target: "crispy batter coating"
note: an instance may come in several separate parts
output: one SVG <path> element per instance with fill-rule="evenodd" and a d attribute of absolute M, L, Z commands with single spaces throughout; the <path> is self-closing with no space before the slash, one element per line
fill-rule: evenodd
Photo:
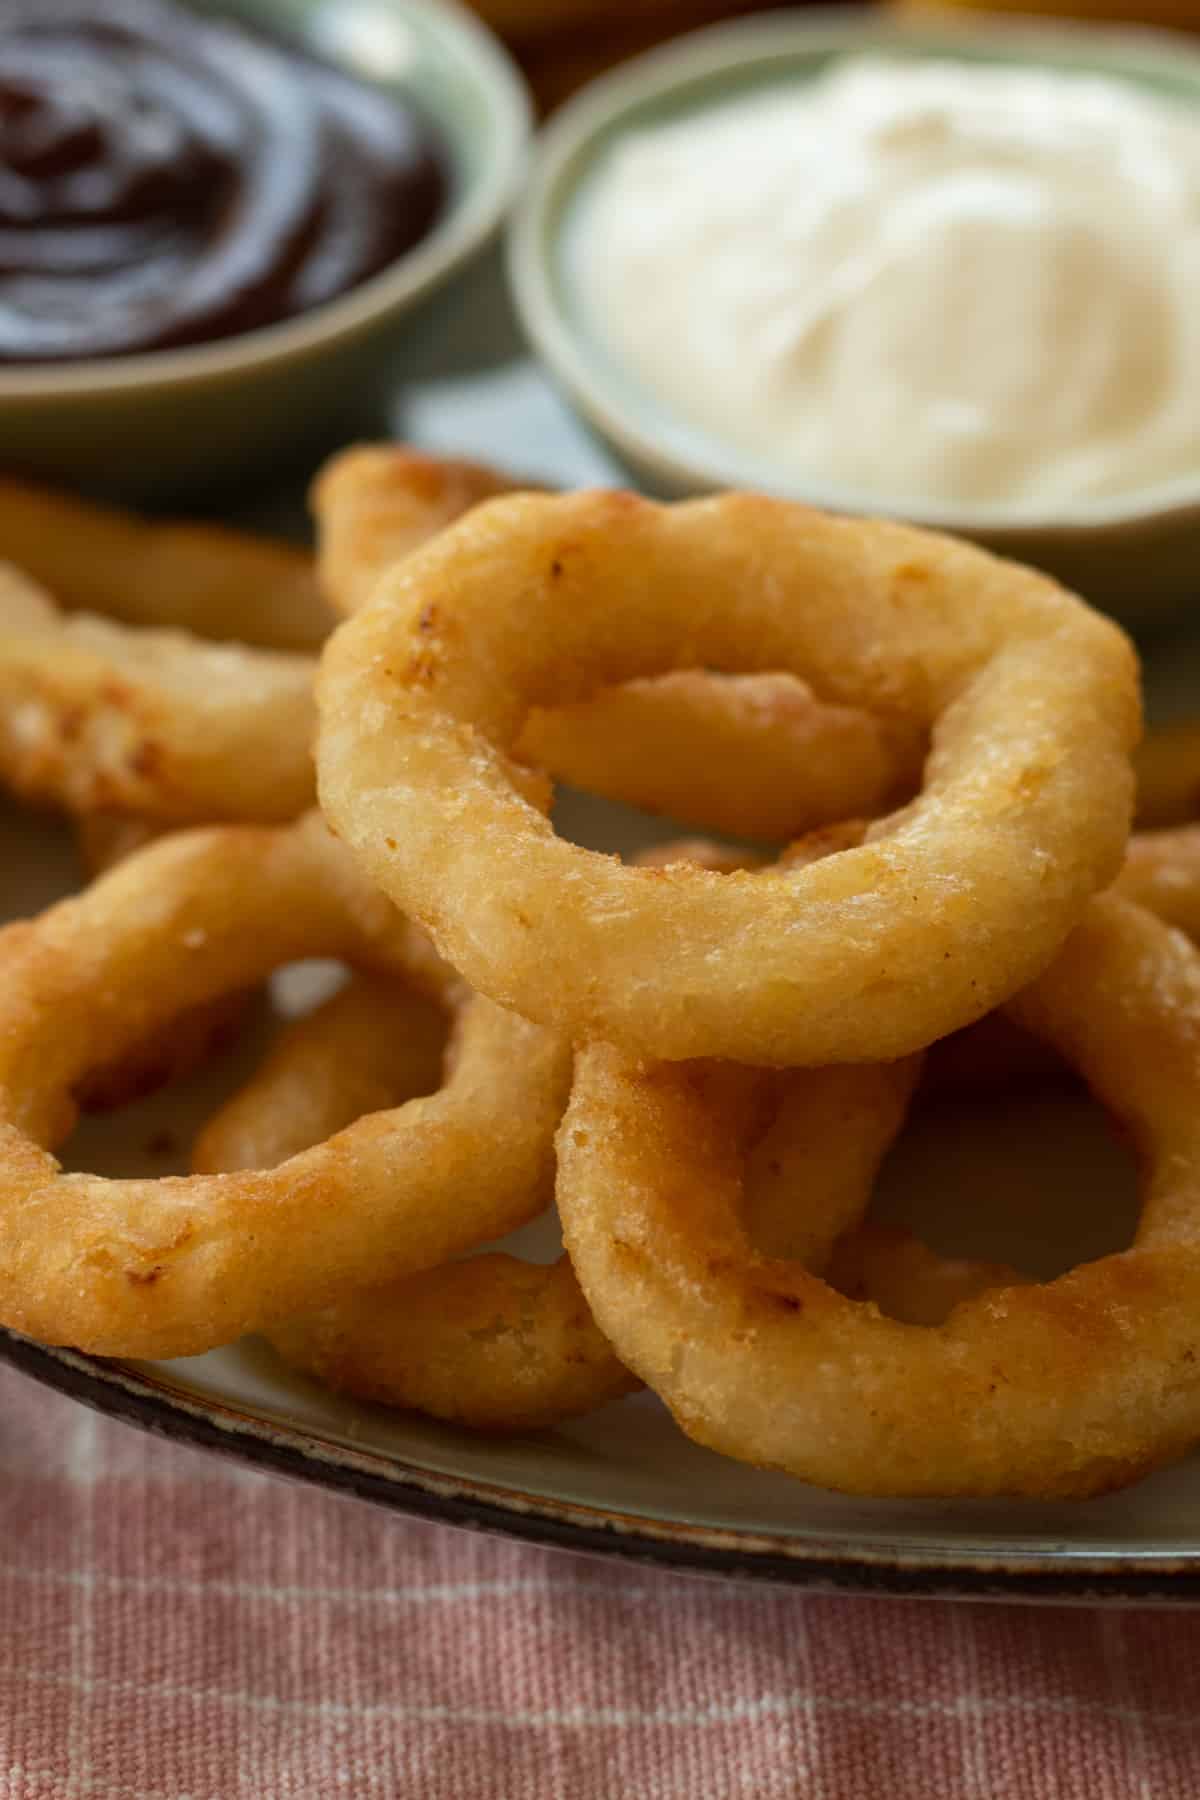
<path fill-rule="evenodd" d="M 350 616 L 366 604 L 381 575 L 477 504 L 531 485 L 477 462 L 429 455 L 401 444 L 355 445 L 332 456 L 322 467 L 309 489 L 309 504 L 317 530 L 317 574 L 327 602 L 340 616 Z"/>
<path fill-rule="evenodd" d="M 1119 1487 L 1186 1450 L 1200 1435 L 1200 957 L 1184 937 L 1129 901 L 1107 894 L 1096 899 L 1049 969 L 1006 1008 L 1018 1025 L 1053 1044 L 1132 1135 L 1143 1164 L 1142 1215 L 1133 1246 L 1045 1284 L 989 1288 L 928 1329 L 883 1318 L 875 1307 L 850 1301 L 792 1260 L 766 1256 L 752 1247 L 742 1222 L 747 1072 L 709 1064 L 645 1064 L 602 1045 L 580 1053 L 572 1098 L 558 1138 L 558 1201 L 568 1248 L 587 1299 L 619 1355 L 666 1400 L 686 1433 L 719 1451 L 845 1491 L 882 1494 L 1083 1496 Z M 759 1076 L 801 1095 L 812 1075 Z"/>
<path fill-rule="evenodd" d="M 993 1289 L 1031 1285 L 1031 1278 L 1010 1266 L 976 1259 L 951 1257 L 936 1252 L 910 1232 L 871 1221 L 840 1239 L 824 1275 L 830 1286 L 853 1301 L 872 1301 L 886 1316 L 910 1325 L 931 1326 L 943 1324 L 956 1307 Z"/>
<path fill-rule="evenodd" d="M 534 1430 L 591 1410 L 637 1387 L 593 1322 L 565 1256 L 551 1269 L 495 1253 L 480 1254 L 380 1286 L 357 1288 L 319 1310 L 272 1327 L 267 1335 L 285 1360 L 358 1399 L 418 1410 L 481 1430 Z M 402 986 L 360 975 L 311 1014 L 288 1026 L 258 1071 L 206 1126 L 193 1149 L 193 1167 L 203 1173 L 275 1166 L 377 1109 L 389 1108 L 438 1085 L 445 1028 L 438 1010 Z"/>
<path fill-rule="evenodd" d="M 0 478 L 0 558 L 19 567 L 67 610 L 98 614 L 129 624 L 175 629 L 218 641 L 237 641 L 277 650 L 316 650 L 335 622 L 318 589 L 310 554 L 292 545 L 206 523 L 154 521 L 7 478 Z"/>
<path fill-rule="evenodd" d="M 318 680 L 320 793 L 328 817 L 377 882 L 425 924 L 446 955 L 481 992 L 573 1035 L 668 1059 L 707 1055 L 785 1065 L 887 1059 L 913 1051 L 990 1010 L 1047 965 L 1093 893 L 1119 869 L 1133 797 L 1129 753 L 1141 726 L 1135 657 L 1125 635 L 1044 577 L 942 536 L 887 523 L 833 518 L 782 502 L 738 494 L 663 508 L 627 494 L 587 493 L 561 497 L 517 496 L 483 505 L 398 567 L 327 646 Z M 568 704 L 603 686 L 701 664 L 751 673 L 787 667 L 836 700 L 933 730 L 922 793 L 862 846 L 809 866 L 755 875 L 629 868 L 563 841 L 515 785 L 513 757 L 530 707 Z"/>
<path fill-rule="evenodd" d="M 1125 863 L 1116 883 L 1116 890 L 1200 942 L 1200 823 L 1171 830 L 1136 833 L 1129 841 Z"/>
<path fill-rule="evenodd" d="M 231 1047 L 243 1026 L 251 995 L 234 992 L 192 1008 L 115 1061 L 89 1072 L 75 1091 L 76 1101 L 84 1112 L 113 1111 L 182 1078 Z M 89 880 L 96 877 L 161 834 L 163 827 L 134 815 L 100 813 L 82 815 L 75 828 L 80 861 Z"/>
<path fill-rule="evenodd" d="M 919 783 L 924 747 L 923 734 L 859 708 L 819 702 L 806 684 L 789 674 L 722 675 L 694 669 L 608 687 L 586 699 L 560 708 L 535 707 L 521 731 L 515 753 L 519 760 L 534 762 L 573 786 L 708 830 L 772 841 L 851 816 L 878 814 L 911 793 Z"/>
<path fill-rule="evenodd" d="M 265 821 L 292 819 L 312 801 L 312 659 L 299 654 L 212 643 L 175 630 L 121 624 L 89 614 L 61 612 L 51 599 L 14 568 L 0 565 L 0 778 L 23 798 L 56 804 L 78 814 L 109 810 L 177 823 L 218 819 Z"/>
<path fill-rule="evenodd" d="M 287 1321 L 267 1334 L 284 1360 L 338 1390 L 361 1400 L 424 1413 L 478 1430 L 513 1433 L 543 1429 L 588 1413 L 637 1389 L 642 1384 L 622 1366 L 594 1321 L 566 1255 L 551 1265 L 532 1264 L 502 1252 L 478 1254 L 390 1285 L 349 1295 L 316 1313 Z"/>
<path fill-rule="evenodd" d="M 79 895 L 0 933 L 0 1321 L 31 1336 L 112 1355 L 170 1356 L 196 1353 L 300 1311 L 318 1308 L 339 1291 L 436 1264 L 518 1226 L 544 1206 L 552 1171 L 552 1136 L 569 1078 L 569 1051 L 550 1034 L 464 991 L 419 933 L 365 882 L 316 816 L 286 828 L 217 828 L 172 834 L 130 857 Z M 436 1093 L 366 1117 L 274 1171 L 145 1180 L 109 1180 L 63 1172 L 48 1148 L 71 1127 L 75 1089 L 90 1069 L 130 1050 L 180 1012 L 260 980 L 277 965 L 316 954 L 390 971 L 443 1001 L 455 1020 L 446 1078 Z"/>
<path fill-rule="evenodd" d="M 363 1116 L 438 1090 L 448 1032 L 445 1011 L 410 985 L 380 976 L 352 975 L 347 984 L 311 1012 L 286 1024 L 255 1074 L 210 1119 L 193 1144 L 192 1168 L 203 1174 L 270 1168 L 321 1142 Z"/>
<path fill-rule="evenodd" d="M 567 1258 L 547 1267 L 492 1252 L 388 1284 L 342 1295 L 320 1310 L 273 1327 L 268 1335 L 285 1360 L 356 1398 L 417 1409 L 479 1430 L 535 1430 L 592 1410 L 637 1386 L 592 1318 Z M 414 996 L 374 977 L 359 977 L 312 1014 L 287 1028 L 261 1068 L 201 1132 L 192 1161 L 203 1172 L 275 1165 L 374 1108 L 397 1104 L 430 1074 L 411 1059 L 427 1042 Z M 881 1158 L 899 1128 L 917 1077 L 919 1058 L 903 1064 L 828 1070 L 812 1079 L 806 1107 L 791 1107 L 757 1145 L 748 1170 L 747 1226 L 756 1240 L 823 1268 L 839 1235 L 849 1230 L 842 1259 L 855 1273 L 868 1260 L 870 1278 L 899 1287 L 897 1273 L 854 1249 L 855 1229 L 865 1212 Z M 757 861 L 699 839 L 663 845 L 638 858 L 646 866 L 670 866 L 684 860 L 724 870 Z"/>
<path fill-rule="evenodd" d="M 914 790 L 919 780 L 925 740 L 903 722 L 820 700 L 792 674 L 720 675 L 693 669 L 611 687 L 560 708 L 534 708 L 524 723 L 514 755 L 580 788 L 709 830 L 775 841 L 848 816 L 873 815 Z M 311 500 L 318 533 L 320 575 L 330 603 L 347 617 L 364 606 L 383 574 L 477 503 L 519 489 L 516 481 L 477 464 L 426 457 L 403 446 L 359 446 L 333 457 L 312 487 Z"/>

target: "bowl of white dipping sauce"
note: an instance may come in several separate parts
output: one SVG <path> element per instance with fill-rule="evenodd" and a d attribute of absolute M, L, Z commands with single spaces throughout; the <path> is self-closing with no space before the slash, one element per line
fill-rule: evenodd
<path fill-rule="evenodd" d="M 809 12 L 740 22 L 689 36 L 602 79 L 566 107 L 547 131 L 509 242 L 513 289 L 530 338 L 580 410 L 646 484 L 664 494 L 752 487 L 844 511 L 890 514 L 963 534 L 1050 570 L 1094 602 L 1135 621 L 1200 596 L 1200 53 L 1184 39 L 1056 24 L 923 22 Z"/>

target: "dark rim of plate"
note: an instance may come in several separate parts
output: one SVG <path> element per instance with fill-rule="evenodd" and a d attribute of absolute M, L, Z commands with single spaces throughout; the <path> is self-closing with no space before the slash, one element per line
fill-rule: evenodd
<path fill-rule="evenodd" d="M 1036 1557 L 1017 1551 L 983 1559 L 966 1550 L 938 1552 L 892 1549 L 870 1552 L 847 1542 L 784 1540 L 638 1516 L 539 1496 L 422 1469 L 388 1454 L 353 1449 L 217 1400 L 186 1397 L 118 1364 L 42 1346 L 0 1329 L 0 1359 L 47 1386 L 124 1423 L 411 1516 L 573 1551 L 608 1556 L 683 1572 L 861 1594 L 1055 1602 L 1118 1601 L 1180 1605 L 1200 1604 L 1200 1553 L 1143 1557 L 1072 1555 L 1069 1569 L 1051 1556 Z"/>

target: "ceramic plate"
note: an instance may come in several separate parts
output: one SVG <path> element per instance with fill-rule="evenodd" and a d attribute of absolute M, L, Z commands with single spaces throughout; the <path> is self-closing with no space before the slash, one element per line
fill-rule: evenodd
<path fill-rule="evenodd" d="M 623 1401 L 565 1429 L 492 1441 L 417 1418 L 348 1404 L 285 1372 L 265 1347 L 252 1341 L 199 1358 L 164 1364 L 111 1364 L 0 1335 L 0 1355 L 45 1383 L 127 1421 L 410 1513 L 571 1547 L 728 1576 L 896 1593 L 937 1592 L 994 1597 L 1185 1602 L 1200 1598 L 1200 1457 L 1125 1493 L 1087 1504 L 889 1502 L 842 1498 L 727 1462 L 688 1443 L 648 1395 Z M 925 1108 L 889 1161 L 879 1206 L 886 1216 L 915 1222 L 937 1244 L 1016 1262 L 1043 1276 L 1127 1242 L 1132 1223 L 1132 1171 L 1087 1103 L 1062 1097 Z M 517 345 L 494 269 L 483 269 L 429 327 L 395 403 L 395 429 L 432 447 L 500 458 L 544 478 L 569 483 L 612 474 Z M 70 1164 L 113 1173 L 167 1173 L 185 1167 L 189 1133 L 252 1062 L 250 1042 L 235 1063 L 110 1119 L 87 1121 L 64 1152 Z M 57 824 L 0 810 L 0 911 L 15 916 L 78 884 L 70 838 Z M 582 797 L 565 796 L 558 821 L 567 834 L 599 847 L 630 849 L 661 834 L 662 827 Z M 1151 695 L 1160 714 L 1181 711 L 1200 693 L 1200 636 L 1161 645 L 1148 656 Z M 308 966 L 277 983 L 285 1009 L 308 1003 L 328 972 Z M 551 1239 L 526 1233 L 515 1242 L 539 1261 L 555 1254 Z M 291 502 L 283 495 L 267 516 L 286 517 Z"/>

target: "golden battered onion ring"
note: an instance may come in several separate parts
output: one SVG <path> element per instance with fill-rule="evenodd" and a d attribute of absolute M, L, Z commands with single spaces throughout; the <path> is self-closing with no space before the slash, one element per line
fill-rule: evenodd
<path fill-rule="evenodd" d="M 1050 1046 L 1031 1037 L 1000 1012 L 932 1046 L 927 1065 L 927 1079 L 941 1090 L 995 1091 L 999 1086 L 1058 1079 L 1069 1072 Z M 1200 943 L 1200 828 L 1199 824 L 1171 830 L 1136 833 L 1129 841 L 1124 866 L 1114 885 L 1115 892 L 1145 908 Z"/>
<path fill-rule="evenodd" d="M 245 1023 L 250 996 L 241 990 L 195 1006 L 112 1063 L 106 1063 L 87 1074 L 75 1089 L 74 1097 L 82 1113 L 108 1112 L 120 1108 L 183 1079 L 232 1047 Z"/>
<path fill-rule="evenodd" d="M 286 1362 L 357 1399 L 423 1412 L 477 1429 L 507 1432 L 540 1429 L 592 1411 L 639 1387 L 596 1324 L 566 1256 L 545 1267 L 502 1253 L 481 1254 L 392 1284 L 346 1295 L 320 1311 L 271 1328 L 266 1335 Z M 769 1148 L 759 1161 L 756 1224 L 791 1237 L 814 1266 L 824 1266 L 835 1236 L 862 1217 L 878 1165 L 902 1119 L 913 1076 L 897 1065 L 845 1068 L 814 1099 L 809 1123 L 824 1127 L 818 1140 L 798 1134 Z M 887 1290 L 913 1284 L 909 1270 L 856 1252 L 857 1231 L 851 1228 L 840 1251 L 843 1266 Z M 833 1178 L 826 1187 L 812 1182 L 808 1158 L 814 1151 Z M 818 1185 L 823 1214 L 799 1204 Z M 261 1104 L 262 1093 L 253 1082 L 238 1100 Z M 856 1135 L 833 1136 L 834 1129 L 852 1118 Z M 205 1134 L 209 1167 L 216 1141 L 212 1124 Z"/>
<path fill-rule="evenodd" d="M 637 1389 L 642 1384 L 622 1366 L 594 1321 L 566 1256 L 545 1267 L 502 1253 L 482 1253 L 379 1289 L 360 1291 L 317 1312 L 272 1328 L 266 1335 L 286 1363 L 357 1399 L 405 1410 L 415 1410 L 477 1430 L 515 1432 L 539 1430 L 591 1412 Z"/>
<path fill-rule="evenodd" d="M 1181 825 L 1200 817 L 1200 721 L 1190 720 L 1149 730 L 1135 757 L 1135 769 L 1137 782 L 1136 821 L 1139 828 L 1152 830 Z"/>
<path fill-rule="evenodd" d="M 771 840 L 852 815 L 873 816 L 920 779 L 920 745 L 913 735 L 859 710 L 820 703 L 804 683 L 786 674 L 716 677 L 685 670 L 670 677 L 628 682 L 566 707 L 532 710 L 516 747 L 519 758 L 539 763 L 564 782 L 681 819 L 701 819 L 713 830 Z M 469 461 L 429 456 L 401 445 L 366 445 L 339 452 L 323 467 L 309 494 L 318 534 L 318 574 L 327 603 L 345 617 L 361 609 L 386 571 L 482 501 L 531 487 L 490 467 Z M 1200 815 L 1200 721 L 1188 720 L 1149 731 L 1135 753 L 1137 824 L 1148 829 L 1184 824 Z M 0 545 L 4 542 L 4 484 L 0 482 Z"/>
<path fill-rule="evenodd" d="M 567 1259 L 544 1267 L 492 1252 L 383 1286 L 341 1296 L 319 1311 L 271 1328 L 267 1336 L 287 1362 L 360 1399 L 421 1411 L 481 1430 L 535 1430 L 596 1409 L 638 1386 L 596 1326 Z M 285 1032 L 258 1072 L 204 1129 L 192 1161 L 202 1171 L 272 1166 L 343 1127 L 370 1107 L 395 1105 L 414 1088 L 407 1046 L 423 1041 L 408 1019 L 413 997 L 364 976 Z M 749 1178 L 753 1227 L 815 1268 L 824 1266 L 836 1237 L 862 1217 L 882 1157 L 900 1125 L 917 1075 L 918 1058 L 906 1064 L 840 1069 L 813 1075 L 807 1110 L 794 1109 L 759 1145 Z M 638 858 L 651 867 L 689 860 L 720 869 L 739 866 L 745 859 L 710 843 L 695 841 L 662 846 Z M 853 1232 L 842 1257 L 853 1267 Z M 815 1189 L 821 1211 L 804 1202 Z"/>
<path fill-rule="evenodd" d="M 582 1052 L 559 1142 L 558 1198 L 569 1252 L 595 1316 L 623 1359 L 663 1396 L 688 1435 L 716 1449 L 845 1491 L 895 1494 L 1080 1496 L 1116 1488 L 1185 1451 L 1200 1435 L 1200 957 L 1181 935 L 1130 902 L 1107 894 L 1095 900 L 1051 967 L 1006 1009 L 1022 1027 L 1053 1043 L 1135 1138 L 1145 1171 L 1141 1219 L 1132 1248 L 1078 1268 L 1049 1284 L 989 1290 L 929 1331 L 886 1320 L 873 1308 L 848 1301 L 795 1263 L 755 1254 L 740 1223 L 739 1093 L 729 1096 L 729 1072 L 706 1065 L 644 1065 L 600 1045 Z"/>
<path fill-rule="evenodd" d="M 312 657 L 258 645 L 318 645 L 334 616 L 318 600 L 309 559 L 298 550 L 215 528 L 149 524 L 46 492 L 0 481 L 0 551 L 22 569 L 0 567 L 0 777 L 22 797 L 57 804 L 79 814 L 110 810 L 168 823 L 289 821 L 313 803 L 315 787 L 310 745 L 315 724 Z M 464 465 L 413 457 L 408 514 L 409 543 L 418 542 L 473 501 L 474 491 L 450 480 Z M 440 477 L 440 506 L 430 497 Z"/>
<path fill-rule="evenodd" d="M 491 1252 L 389 1283 L 340 1295 L 318 1311 L 268 1328 L 266 1335 L 288 1363 L 359 1399 L 421 1411 L 478 1429 L 505 1431 L 538 1429 L 593 1410 L 640 1385 L 618 1359 L 591 1316 L 567 1258 L 545 1267 Z M 203 1173 L 275 1165 L 358 1118 L 366 1105 L 395 1106 L 410 1090 L 413 1071 L 404 1065 L 410 997 L 363 977 L 285 1032 L 264 1065 L 201 1133 L 192 1162 Z M 840 1254 L 846 1268 L 859 1269 L 853 1242 L 880 1163 L 903 1120 L 920 1059 L 901 1064 L 849 1067 L 812 1073 L 802 1106 L 793 1107 L 758 1146 L 748 1178 L 752 1229 L 817 1269 L 824 1266 L 840 1233 L 851 1231 Z M 877 1256 L 869 1264 L 870 1277 L 895 1288 L 898 1276 Z M 362 1044 L 378 1046 L 375 1059 L 364 1056 Z"/>
<path fill-rule="evenodd" d="M 620 1364 L 592 1319 L 566 1257 L 549 1268 L 494 1252 L 339 1296 L 318 1311 L 271 1327 L 266 1335 L 288 1363 L 359 1399 L 420 1411 L 478 1429 L 502 1431 L 534 1430 L 593 1410 L 640 1385 Z M 444 1026 L 437 1011 L 406 988 L 358 976 L 323 1005 L 286 1028 L 262 1066 L 202 1131 L 193 1150 L 193 1167 L 204 1174 L 276 1166 L 374 1110 L 392 1107 L 438 1084 Z"/>
<path fill-rule="evenodd" d="M 0 564 L 0 777 L 22 798 L 56 803 L 78 813 L 110 810 L 177 822 L 214 819 L 290 820 L 312 802 L 313 786 L 310 741 L 314 722 L 311 659 L 297 654 L 210 643 L 172 630 L 131 627 L 87 614 L 62 614 L 51 599 L 17 571 Z"/>
<path fill-rule="evenodd" d="M 534 708 L 523 726 L 514 754 L 577 787 L 734 836 L 775 840 L 852 815 L 878 813 L 917 786 L 924 747 L 922 734 L 854 708 L 819 702 L 804 683 L 785 673 L 726 676 L 685 670 L 613 687 L 562 708 Z M 311 490 L 323 586 L 332 606 L 349 617 L 367 602 L 381 575 L 477 503 L 517 489 L 517 483 L 476 464 L 429 458 L 400 446 L 369 446 L 342 452 L 328 463 Z"/>
<path fill-rule="evenodd" d="M 1070 1072 L 1050 1046 L 1033 1038 L 1002 1013 L 995 1013 L 931 1047 L 926 1072 L 928 1081 L 942 1091 L 993 1091 L 1002 1086 L 1060 1079 Z M 1200 942 L 1200 825 L 1152 833 L 1137 833 L 1129 840 L 1125 863 L 1113 888 L 1182 931 L 1195 942 Z"/>
<path fill-rule="evenodd" d="M 327 1139 L 362 1116 L 435 1091 L 440 1084 L 448 1028 L 444 1010 L 410 986 L 376 975 L 355 977 L 311 1012 L 287 1024 L 254 1074 L 210 1119 L 195 1141 L 191 1158 L 194 1172 L 205 1174 L 271 1168 Z"/>
<path fill-rule="evenodd" d="M 1196 941 L 1200 941 L 1200 824 L 1168 830 L 1135 834 L 1129 841 L 1125 864 L 1116 883 L 1116 891 L 1143 906 Z"/>
<path fill-rule="evenodd" d="M 789 1065 L 892 1058 L 927 1044 L 1004 1000 L 1049 962 L 1093 891 L 1117 873 L 1132 801 L 1128 753 L 1140 728 L 1135 658 L 1125 635 L 1044 577 L 947 538 L 897 525 L 830 518 L 787 503 L 737 495 L 664 508 L 622 493 L 516 497 L 480 506 L 385 578 L 375 599 L 329 641 L 318 680 L 320 789 L 327 814 L 376 881 L 425 923 L 446 955 L 481 992 L 573 1034 L 668 1058 L 708 1055 Z M 750 671 L 788 667 L 840 702 L 934 729 L 923 794 L 874 842 L 805 868 L 746 875 L 629 868 L 564 842 L 515 788 L 512 755 L 531 706 L 569 703 L 604 685 L 699 663 Z"/>
<path fill-rule="evenodd" d="M 296 546 L 208 524 L 150 521 L 10 479 L 0 478 L 0 559 L 22 568 L 34 582 L 48 590 L 64 609 L 104 615 L 127 624 L 169 627 L 219 641 L 238 641 L 277 650 L 315 650 L 335 622 L 319 591 L 310 555 Z"/>
<path fill-rule="evenodd" d="M 75 1098 L 84 1113 L 115 1110 L 184 1077 L 231 1046 L 244 1022 L 250 994 L 233 992 L 189 1010 L 115 1062 L 91 1071 L 75 1091 Z M 162 826 L 130 814 L 85 814 L 76 822 L 76 842 L 80 860 L 89 881 L 161 835 Z"/>
<path fill-rule="evenodd" d="M 284 829 L 224 828 L 173 834 L 129 858 L 83 893 L 0 933 L 0 1321 L 44 1341 L 69 1343 L 101 1354 L 167 1356 L 195 1353 L 324 1302 L 341 1290 L 433 1265 L 518 1226 L 544 1206 L 552 1165 L 551 1141 L 568 1082 L 569 1055 L 559 1039 L 461 990 L 416 931 L 364 882 L 318 818 Z M 275 1171 L 153 1180 L 108 1180 L 63 1172 L 45 1145 L 61 1139 L 73 1120 L 72 1092 L 90 1068 L 130 1049 L 182 1010 L 258 980 L 280 964 L 315 954 L 388 969 L 445 998 L 456 1020 L 447 1078 L 438 1093 L 361 1121 Z"/>
<path fill-rule="evenodd" d="M 873 1302 L 885 1316 L 910 1325 L 931 1326 L 943 1324 L 956 1307 L 995 1288 L 1031 1285 L 1032 1279 L 1008 1265 L 941 1255 L 904 1229 L 869 1222 L 844 1236 L 837 1244 L 824 1274 L 828 1284 L 848 1299 Z"/>
<path fill-rule="evenodd" d="M 684 670 L 610 687 L 571 706 L 534 709 L 520 734 L 514 755 L 550 770 L 556 779 L 642 809 L 733 836 L 775 840 L 852 815 L 881 813 L 919 784 L 924 744 L 920 734 L 856 708 L 819 702 L 805 684 L 787 674 L 729 675 Z"/>
<path fill-rule="evenodd" d="M 365 606 L 381 575 L 479 503 L 535 484 L 524 484 L 489 467 L 466 460 L 430 456 L 402 445 L 358 445 L 337 453 L 325 463 L 309 489 L 309 504 L 317 530 L 317 574 L 328 605 L 345 617 Z"/>

